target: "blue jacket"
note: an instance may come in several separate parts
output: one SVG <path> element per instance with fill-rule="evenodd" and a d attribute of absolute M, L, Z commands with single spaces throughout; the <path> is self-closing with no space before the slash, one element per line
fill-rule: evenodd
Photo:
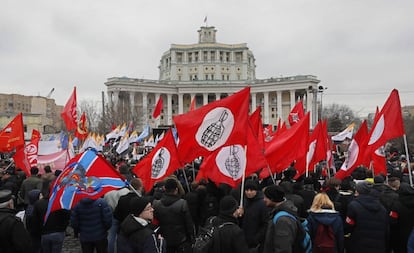
<path fill-rule="evenodd" d="M 112 213 L 111 209 L 105 200 L 101 198 L 94 200 L 87 198 L 83 198 L 73 209 L 71 215 L 70 223 L 76 233 L 79 233 L 79 238 L 81 242 L 86 242 L 102 240 L 107 238 L 107 230 L 111 227 L 112 223 Z"/>

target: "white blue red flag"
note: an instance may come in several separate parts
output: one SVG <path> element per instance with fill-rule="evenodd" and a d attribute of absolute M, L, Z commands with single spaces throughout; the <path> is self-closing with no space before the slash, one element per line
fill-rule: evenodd
<path fill-rule="evenodd" d="M 65 169 L 53 183 L 50 194 L 48 208 L 45 217 L 45 222 L 51 212 L 61 209 L 69 210 L 77 204 L 81 199 L 86 198 L 97 199 L 109 191 L 119 189 L 126 186 L 126 182 L 118 171 L 114 169 L 110 163 L 105 159 L 92 150 L 88 150 L 76 156 L 67 163 Z"/>

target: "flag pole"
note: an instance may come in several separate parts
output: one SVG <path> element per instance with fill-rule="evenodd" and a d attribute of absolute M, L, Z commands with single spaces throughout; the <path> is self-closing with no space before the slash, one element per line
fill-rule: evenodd
<path fill-rule="evenodd" d="M 410 157 L 409 155 L 407 141 L 406 134 L 403 135 L 404 139 L 404 144 L 406 153 L 407 165 L 409 175 L 409 179 L 411 187 L 413 187 L 413 183 L 411 171 Z"/>
<path fill-rule="evenodd" d="M 186 172 L 185 174 L 185 169 L 183 168 L 181 168 L 183 173 L 184 178 L 187 186 L 188 192 L 192 192 L 191 191 L 187 177 Z"/>
<path fill-rule="evenodd" d="M 245 145 L 244 151 L 245 155 L 244 153 L 245 160 L 245 164 L 242 175 L 241 189 L 240 192 L 240 205 L 241 209 L 243 206 L 244 190 L 245 179 L 245 175 L 247 164 L 247 145 Z"/>
<path fill-rule="evenodd" d="M 267 168 L 269 172 L 271 178 L 274 185 L 276 185 L 276 182 L 273 176 L 273 174 L 271 170 L 269 165 L 267 165 Z"/>

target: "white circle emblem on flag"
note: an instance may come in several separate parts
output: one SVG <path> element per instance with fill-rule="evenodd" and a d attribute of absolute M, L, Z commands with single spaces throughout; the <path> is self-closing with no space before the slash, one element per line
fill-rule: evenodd
<path fill-rule="evenodd" d="M 359 155 L 359 146 L 357 142 L 353 140 L 350 145 L 348 149 L 348 152 L 347 157 L 345 161 L 341 167 L 341 170 L 347 170 L 355 164 Z"/>
<path fill-rule="evenodd" d="M 213 151 L 225 144 L 231 133 L 234 127 L 234 116 L 231 111 L 227 108 L 223 107 L 217 107 L 212 110 L 206 114 L 196 134 L 195 138 L 199 145 L 205 147 L 208 151 Z"/>
<path fill-rule="evenodd" d="M 242 177 L 243 171 L 246 166 L 246 159 L 244 149 L 241 145 L 234 145 L 228 146 L 222 148 L 218 153 L 215 160 L 217 166 L 222 174 L 231 178 L 234 180 L 238 180 Z"/>
<path fill-rule="evenodd" d="M 37 153 L 37 149 L 36 145 L 35 145 L 31 143 L 30 144 L 26 146 L 26 151 L 28 155 L 36 154 Z"/>
<path fill-rule="evenodd" d="M 167 148 L 162 147 L 155 153 L 152 159 L 152 163 L 151 176 L 152 179 L 158 179 L 162 177 L 166 172 L 169 166 L 171 158 L 171 154 Z"/>
<path fill-rule="evenodd" d="M 374 130 L 370 138 L 368 145 L 371 145 L 378 141 L 379 139 L 382 135 L 384 131 L 385 125 L 384 114 L 382 114 L 379 120 L 378 120 Z"/>

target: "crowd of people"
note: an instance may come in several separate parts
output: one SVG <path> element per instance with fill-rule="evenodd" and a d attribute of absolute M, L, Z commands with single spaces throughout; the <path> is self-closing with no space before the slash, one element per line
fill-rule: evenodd
<path fill-rule="evenodd" d="M 61 252 L 68 225 L 75 231 L 71 236 L 78 238 L 83 253 L 118 252 L 192 253 L 195 242 L 203 227 L 212 226 L 216 227 L 208 252 L 268 253 L 273 252 L 305 252 L 302 243 L 304 230 L 310 237 L 313 252 L 382 252 L 387 253 L 414 252 L 414 189 L 408 182 L 407 176 L 395 166 L 387 176 L 373 176 L 367 168 L 359 167 L 347 178 L 340 180 L 328 174 L 325 178 L 318 170 L 306 177 L 302 176 L 295 180 L 295 168 L 289 168 L 275 177 L 259 180 L 257 174 L 250 175 L 236 188 L 206 180 L 194 182 L 194 167 L 188 166 L 154 185 L 150 192 L 145 192 L 142 180 L 131 173 L 131 166 L 126 163 L 118 163 L 114 165 L 129 182 L 129 187 L 108 192 L 100 199 L 83 198 L 72 210 L 60 210 L 53 212 L 45 219 L 49 198 L 50 185 L 60 172 L 46 167 L 40 172 L 36 167 L 31 168 L 31 177 L 26 177 L 23 172 L 6 163 L 2 163 L 0 173 L 0 252 Z"/>

